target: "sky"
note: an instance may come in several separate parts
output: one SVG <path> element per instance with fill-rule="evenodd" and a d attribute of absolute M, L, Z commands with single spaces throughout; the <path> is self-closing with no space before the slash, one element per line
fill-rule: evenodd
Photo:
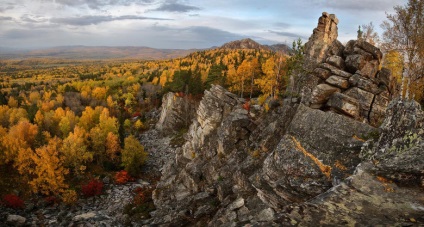
<path fill-rule="evenodd" d="M 339 34 L 338 39 L 343 42 L 356 38 L 358 25 L 367 24 L 372 21 L 377 31 L 381 34 L 380 24 L 386 19 L 386 13 L 394 14 L 393 7 L 397 5 L 405 5 L 408 0 L 0 0 L 0 46 L 12 48 L 44 48 L 48 47 L 81 45 L 90 46 L 142 46 L 173 49 L 208 48 L 221 45 L 230 41 L 246 38 L 251 38 L 263 44 L 285 43 L 291 45 L 292 41 L 300 37 L 305 43 L 317 25 L 318 19 L 324 11 L 336 15 L 339 20 L 338 30 Z"/>

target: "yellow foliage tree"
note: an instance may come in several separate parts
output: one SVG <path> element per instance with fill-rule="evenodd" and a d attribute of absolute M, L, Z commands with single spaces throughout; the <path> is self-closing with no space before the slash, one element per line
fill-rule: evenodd
<path fill-rule="evenodd" d="M 88 136 L 86 132 L 83 128 L 76 126 L 73 133 L 72 132 L 63 140 L 63 144 L 61 148 L 61 153 L 64 157 L 64 161 L 63 163 L 66 168 L 72 169 L 75 174 L 81 174 L 85 171 L 86 167 L 86 163 L 90 162 L 93 158 L 93 154 L 87 150 L 87 142 Z"/>
<path fill-rule="evenodd" d="M 5 163 L 12 162 L 13 160 L 15 166 L 19 169 L 25 169 L 27 159 L 31 153 L 31 149 L 34 145 L 36 136 L 38 132 L 38 126 L 30 123 L 26 120 L 27 121 L 21 121 L 16 125 L 12 126 L 7 134 L 3 136 L 1 141 L 3 154 L 2 157 L 2 162 Z"/>
<path fill-rule="evenodd" d="M 110 131 L 107 135 L 106 142 L 106 151 L 110 160 L 114 162 L 118 161 L 118 155 L 121 151 L 120 143 L 119 141 L 119 137 L 111 132 Z"/>
<path fill-rule="evenodd" d="M 130 175 L 134 176 L 138 175 L 141 170 L 141 168 L 147 158 L 148 153 L 144 151 L 144 147 L 140 144 L 140 142 L 132 135 L 124 139 L 124 149 L 123 149 L 121 158 L 122 160 L 122 165 L 126 168 L 124 169 L 130 173 Z"/>
<path fill-rule="evenodd" d="M 9 124 L 9 113 L 10 109 L 9 106 L 5 105 L 1 105 L 0 108 L 0 125 L 6 128 L 8 128 Z"/>
<path fill-rule="evenodd" d="M 12 126 L 16 124 L 22 120 L 26 120 L 28 119 L 28 115 L 26 110 L 22 108 L 11 108 L 8 114 L 9 118 L 9 126 Z"/>
<path fill-rule="evenodd" d="M 8 106 L 11 108 L 17 108 L 18 106 L 18 100 L 16 99 L 12 96 L 10 96 L 8 102 Z"/>
<path fill-rule="evenodd" d="M 404 61 L 402 56 L 401 53 L 395 50 L 391 50 L 384 56 L 383 63 L 383 67 L 388 68 L 391 72 L 394 79 L 395 77 L 394 83 L 390 85 L 390 91 L 391 89 L 394 94 L 392 95 L 397 95 L 399 92 L 399 88 L 402 82 L 402 76 Z"/>
<path fill-rule="evenodd" d="M 48 144 L 42 147 L 36 149 L 34 154 L 31 157 L 35 165 L 34 170 L 30 172 L 36 176 L 29 183 L 34 193 L 41 193 L 47 195 L 57 195 L 62 193 L 69 187 L 65 182 L 65 177 L 70 171 L 63 166 L 64 161 L 64 157 L 60 155 L 60 149 L 62 142 L 59 138 L 55 137 L 50 139 Z"/>

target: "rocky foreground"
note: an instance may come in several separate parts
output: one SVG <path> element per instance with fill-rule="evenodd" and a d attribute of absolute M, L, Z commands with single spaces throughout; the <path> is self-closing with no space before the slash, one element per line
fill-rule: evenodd
<path fill-rule="evenodd" d="M 244 107 L 246 101 L 216 85 L 206 91 L 200 103 L 172 93 L 165 96 L 158 126 L 142 135 L 140 139 L 151 156 L 145 170 L 160 175 L 152 197 L 155 207 L 143 220 L 131 221 L 123 213 L 124 206 L 130 198 L 132 190 L 136 187 L 150 187 L 149 183 L 141 181 L 121 186 L 109 184 L 105 194 L 93 200 L 81 200 L 75 208 L 61 207 L 35 208 L 18 213 L 9 210 L 1 212 L 0 223 L 34 225 L 65 226 L 121 226 L 126 224 L 136 226 L 387 226 L 424 226 L 424 112 L 418 103 L 398 97 L 392 98 L 390 71 L 378 68 L 383 54 L 379 49 L 361 40 L 350 41 L 345 47 L 337 39 L 337 17 L 324 13 L 306 46 L 305 72 L 300 73 L 292 90 L 299 93 L 300 98 L 286 99 L 266 112 L 259 106 Z M 188 131 L 180 130 L 189 123 Z"/>

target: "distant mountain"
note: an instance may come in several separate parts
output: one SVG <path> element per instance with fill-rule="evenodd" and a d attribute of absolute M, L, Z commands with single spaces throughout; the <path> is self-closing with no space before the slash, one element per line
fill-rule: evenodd
<path fill-rule="evenodd" d="M 249 38 L 246 39 L 238 40 L 226 43 L 219 48 L 224 49 L 246 49 L 265 50 L 269 50 L 277 52 L 281 52 L 287 54 L 291 53 L 291 49 L 285 44 L 264 45 L 262 45 L 253 40 Z"/>
<path fill-rule="evenodd" d="M 95 60 L 118 59 L 136 59 L 151 60 L 168 59 L 186 56 L 186 55 L 199 50 L 193 49 L 186 50 L 180 49 L 158 49 L 146 47 L 137 47 L 129 46 L 119 47 L 97 46 L 62 46 L 50 48 L 27 51 L 17 51 L 9 50 L 6 52 L 0 51 L 0 58 L 46 58 L 69 59 L 91 59 Z"/>
<path fill-rule="evenodd" d="M 253 49 L 258 50 L 263 49 L 267 49 L 266 47 L 249 38 L 245 39 L 239 40 L 229 42 L 225 44 L 220 47 L 222 49 Z"/>
<path fill-rule="evenodd" d="M 272 45 L 266 45 L 268 48 L 276 52 L 280 52 L 284 53 L 289 54 L 293 51 L 292 50 L 288 45 L 284 44 L 274 44 Z"/>

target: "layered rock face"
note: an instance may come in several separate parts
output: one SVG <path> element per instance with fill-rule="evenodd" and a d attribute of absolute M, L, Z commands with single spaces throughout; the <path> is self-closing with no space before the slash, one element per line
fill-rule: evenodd
<path fill-rule="evenodd" d="M 163 96 L 162 101 L 162 108 L 160 116 L 155 128 L 164 134 L 170 134 L 182 128 L 187 128 L 191 124 L 191 120 L 195 117 L 198 104 L 198 102 L 194 100 L 184 96 L 180 96 L 177 94 L 170 92 Z"/>
<path fill-rule="evenodd" d="M 230 223 L 257 223 L 274 221 L 285 206 L 294 202 L 303 202 L 324 192 L 352 173 L 359 162 L 359 153 L 363 142 L 360 138 L 375 130 L 373 127 L 334 113 L 313 109 L 301 104 L 286 105 L 260 118 L 255 118 L 246 110 L 242 108 L 243 100 L 217 86 L 213 86 L 210 91 L 206 91 L 197 111 L 197 118 L 190 127 L 186 137 L 187 141 L 182 148 L 177 149 L 175 159 L 170 161 L 162 171 L 162 177 L 153 196 L 157 210 L 153 214 L 152 224 L 163 224 L 172 225 L 181 224 L 220 225 Z"/>
<path fill-rule="evenodd" d="M 356 169 L 354 174 L 337 186 L 313 199 L 307 203 L 287 206 L 286 211 L 280 219 L 282 223 L 293 224 L 301 226 L 329 225 L 341 225 L 345 226 L 356 225 L 363 225 L 418 226 L 424 225 L 424 199 L 423 195 L 424 179 L 424 152 L 424 113 L 417 102 L 397 99 L 391 102 L 387 110 L 387 117 L 381 127 L 381 134 L 376 134 L 374 139 L 367 141 L 361 152 L 362 162 Z"/>
<path fill-rule="evenodd" d="M 204 96 L 197 110 L 197 115 L 186 136 L 185 144 L 176 150 L 175 158 L 169 161 L 163 169 L 162 176 L 153 195 L 157 210 L 151 213 L 152 218 L 146 222 L 153 225 L 175 226 L 182 225 L 211 226 L 235 226 L 254 225 L 263 226 L 296 225 L 305 226 L 328 225 L 396 225 L 423 224 L 424 200 L 415 198 L 423 198 L 423 144 L 423 114 L 418 104 L 402 100 L 395 101 L 389 106 L 385 120 L 383 116 L 389 101 L 388 86 L 390 79 L 390 72 L 379 67 L 382 56 L 378 49 L 362 41 L 350 41 L 345 47 L 327 33 L 328 42 L 322 49 L 314 47 L 318 41 L 308 44 L 309 56 L 315 56 L 317 65 L 309 76 L 310 93 L 304 93 L 301 104 L 287 99 L 283 105 L 261 115 L 253 114 L 242 108 L 244 101 L 219 86 L 213 86 Z M 314 34 L 318 37 L 324 31 L 338 31 L 331 26 L 337 23 L 336 17 L 324 14 Z M 380 129 L 372 127 L 384 122 Z"/>
<path fill-rule="evenodd" d="M 306 73 L 302 75 L 303 79 L 302 102 L 312 108 L 336 112 L 350 117 L 362 122 L 366 122 L 374 126 L 381 124 L 384 117 L 385 110 L 390 100 L 390 91 L 389 89 L 392 78 L 389 70 L 384 68 L 380 69 L 382 57 L 382 52 L 376 47 L 362 40 L 351 40 L 344 46 L 336 39 L 338 34 L 330 31 L 337 31 L 336 20 L 324 13 L 320 19 L 318 26 L 311 37 L 309 42 L 305 44 L 305 65 L 314 67 L 306 69 Z M 330 26 L 331 29 L 322 29 Z M 316 49 L 320 50 L 318 55 Z"/>
<path fill-rule="evenodd" d="M 331 46 L 338 45 L 334 42 L 337 42 L 338 32 L 337 24 L 339 22 L 335 15 L 324 12 L 318 21 L 318 26 L 313 31 L 313 33 L 309 39 L 304 48 L 306 60 L 313 65 L 315 65 L 322 62 L 327 54 L 327 49 Z"/>

